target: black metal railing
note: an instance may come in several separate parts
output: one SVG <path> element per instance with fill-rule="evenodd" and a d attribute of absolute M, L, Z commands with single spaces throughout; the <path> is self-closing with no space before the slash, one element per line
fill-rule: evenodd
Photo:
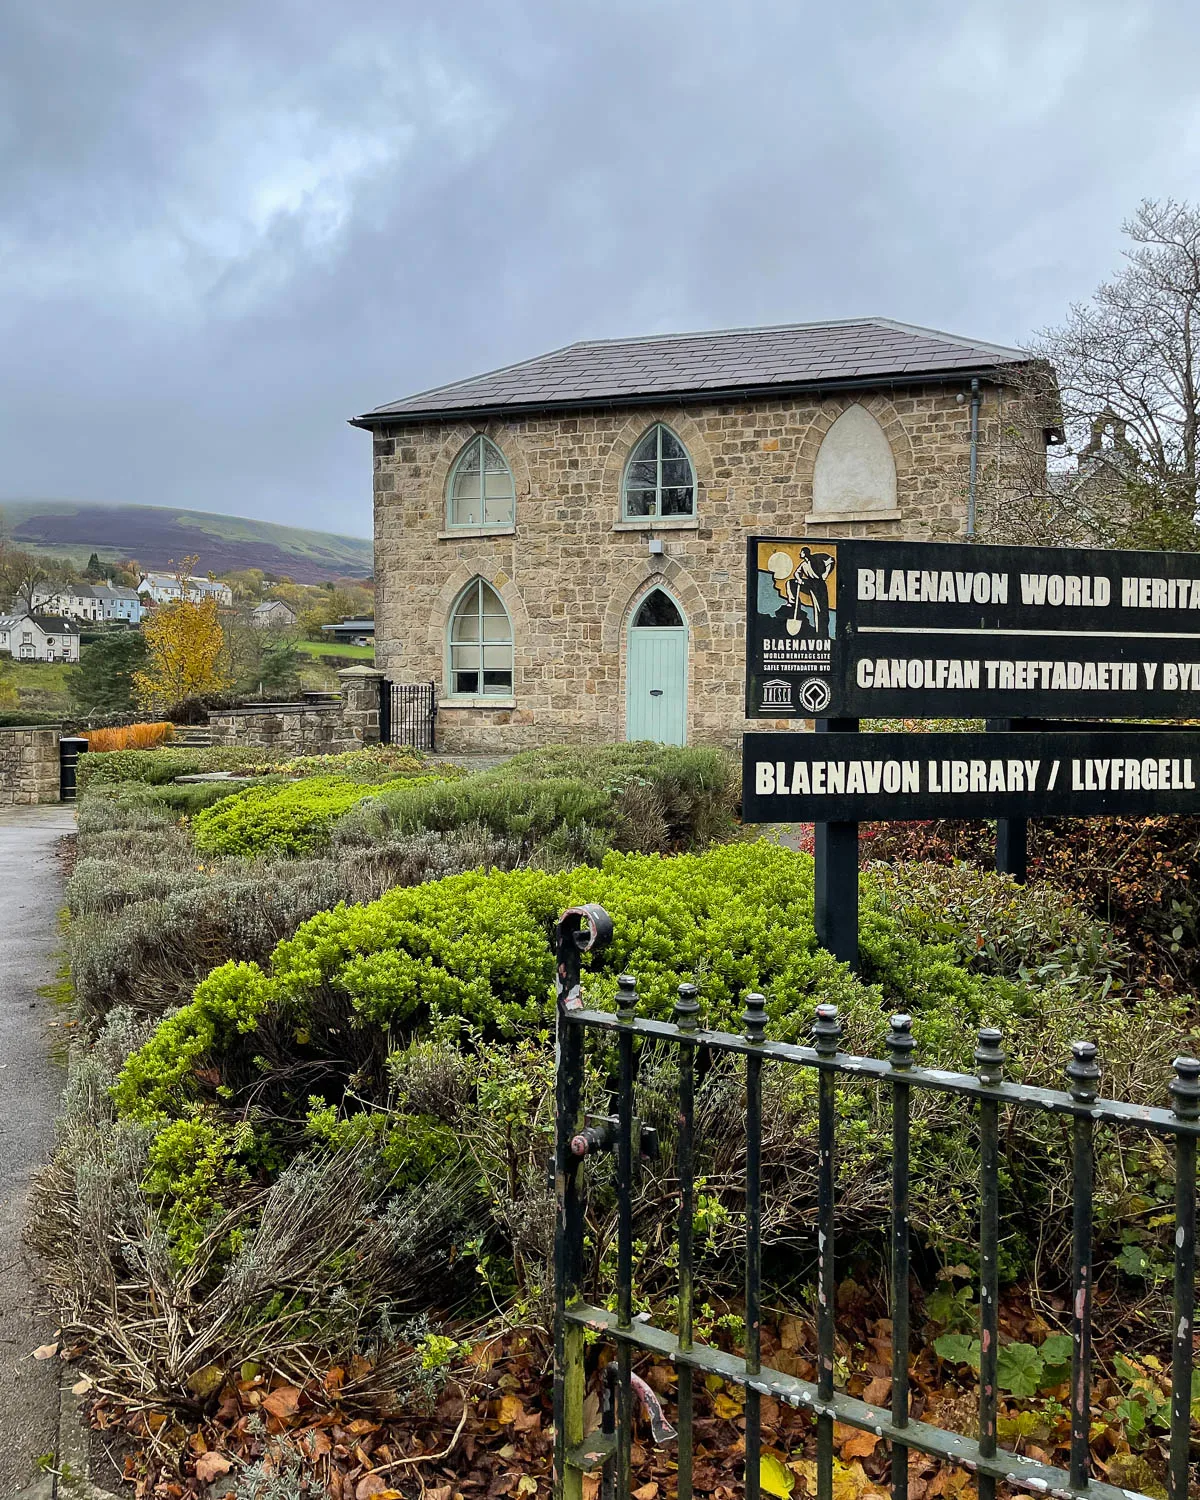
<path fill-rule="evenodd" d="M 382 743 L 398 745 L 431 751 L 435 748 L 435 725 L 437 710 L 436 683 L 432 681 L 414 684 L 404 684 L 380 680 L 380 738 Z"/>
<path fill-rule="evenodd" d="M 583 1009 L 578 956 L 607 942 L 612 926 L 601 907 L 566 912 L 558 928 L 555 1379 L 556 1495 L 579 1500 L 585 1471 L 604 1469 L 606 1490 L 625 1500 L 630 1491 L 634 1354 L 640 1351 L 671 1360 L 677 1372 L 678 1500 L 692 1497 L 693 1374 L 713 1374 L 745 1388 L 745 1495 L 760 1497 L 761 1397 L 765 1394 L 812 1413 L 817 1423 L 817 1500 L 833 1497 L 835 1421 L 876 1434 L 892 1444 L 891 1495 L 907 1500 L 909 1450 L 966 1467 L 976 1475 L 979 1500 L 993 1500 L 998 1482 L 1029 1493 L 1094 1500 L 1144 1500 L 1138 1493 L 1092 1478 L 1090 1457 L 1093 1137 L 1095 1126 L 1136 1127 L 1173 1141 L 1175 1173 L 1174 1303 L 1168 1494 L 1174 1500 L 1200 1493 L 1189 1457 L 1196 1267 L 1196 1144 L 1200 1131 L 1200 1060 L 1176 1057 L 1168 1108 L 1151 1108 L 1098 1097 L 1099 1069 L 1091 1042 L 1074 1042 L 1064 1092 L 1004 1081 L 1003 1035 L 991 1027 L 978 1032 L 976 1076 L 921 1067 L 915 1061 L 911 1017 L 892 1017 L 886 1061 L 842 1053 L 837 1007 L 817 1005 L 810 1046 L 765 1041 L 766 999 L 747 993 L 741 1035 L 700 1028 L 696 986 L 681 984 L 672 1023 L 637 1018 L 636 980 L 621 976 L 616 1014 Z M 1072 1343 L 1069 1472 L 1002 1449 L 997 1444 L 999 1137 L 1001 1110 L 1048 1111 L 1071 1119 L 1073 1230 Z M 967 1437 L 909 1417 L 909 1125 L 913 1090 L 951 1094 L 978 1108 L 980 1149 L 980 1349 L 978 1438 Z M 834 1390 L 836 1082 L 841 1075 L 890 1090 L 893 1128 L 890 1255 L 892 1382 L 890 1411 Z M 818 1072 L 817 1379 L 812 1383 L 761 1364 L 761 1191 L 762 1069 L 768 1065 L 798 1066 Z M 745 1058 L 746 1205 L 744 1358 L 693 1341 L 695 1082 L 697 1055 L 705 1052 Z M 675 1331 L 633 1317 L 633 1164 L 639 1143 L 634 1111 L 635 1043 L 678 1047 L 678 1305 Z M 614 1148 L 618 1225 L 616 1312 L 583 1299 L 584 1164 L 591 1153 Z M 584 1440 L 584 1336 L 587 1329 L 617 1344 L 616 1420 Z M 616 1115 L 596 1121 L 582 1116 L 586 1036 L 589 1032 L 617 1045 Z"/>

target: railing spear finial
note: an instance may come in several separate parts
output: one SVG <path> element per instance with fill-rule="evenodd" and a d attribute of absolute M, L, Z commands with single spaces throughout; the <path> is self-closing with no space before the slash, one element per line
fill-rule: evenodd
<path fill-rule="evenodd" d="M 1079 1104 L 1092 1104 L 1096 1099 L 1101 1070 L 1096 1060 L 1097 1048 L 1094 1043 L 1087 1041 L 1076 1041 L 1071 1044 L 1072 1057 L 1065 1069 L 1072 1098 Z"/>
<path fill-rule="evenodd" d="M 832 1058 L 837 1054 L 843 1030 L 840 1020 L 837 1006 L 830 1003 L 817 1004 L 813 1029 L 814 1045 L 818 1055 L 824 1058 Z"/>
<path fill-rule="evenodd" d="M 745 1008 L 742 1016 L 745 1038 L 752 1043 L 759 1044 L 764 1041 L 766 1028 L 766 997 L 758 992 L 748 992 L 745 996 Z"/>
<path fill-rule="evenodd" d="M 891 1017 L 890 1028 L 886 1038 L 890 1064 L 893 1069 L 902 1071 L 912 1067 L 912 1055 L 916 1045 L 912 1032 L 912 1017 L 905 1013 L 898 1013 Z"/>
<path fill-rule="evenodd" d="M 698 987 L 693 983 L 684 982 L 678 986 L 677 997 L 674 1007 L 674 1021 L 681 1031 L 690 1032 L 697 1030 L 699 1008 L 698 997 Z"/>
<path fill-rule="evenodd" d="M 984 1027 L 979 1029 L 974 1058 L 980 1080 L 986 1086 L 998 1086 L 1002 1081 L 1006 1055 L 1002 1046 L 1003 1034 L 999 1028 L 991 1027 Z"/>
<path fill-rule="evenodd" d="M 1169 1085 L 1173 1112 L 1181 1119 L 1200 1119 L 1200 1059 L 1179 1055 L 1172 1061 L 1176 1076 Z"/>
<path fill-rule="evenodd" d="M 617 1018 L 624 1024 L 634 1021 L 638 1001 L 637 984 L 635 977 L 626 973 L 617 977 Z"/>

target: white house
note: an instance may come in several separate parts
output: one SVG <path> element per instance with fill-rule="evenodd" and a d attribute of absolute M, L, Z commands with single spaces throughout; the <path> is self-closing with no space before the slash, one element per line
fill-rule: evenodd
<path fill-rule="evenodd" d="M 139 583 L 137 593 L 143 598 L 148 598 L 155 604 L 171 603 L 180 599 L 184 595 L 179 580 L 175 575 L 151 572 L 144 575 Z M 202 577 L 190 576 L 185 581 L 188 598 L 196 602 L 208 597 L 214 597 L 220 605 L 231 606 L 233 602 L 232 590 L 228 584 Z"/>
<path fill-rule="evenodd" d="M 77 625 L 65 616 L 20 613 L 0 617 L 0 650 L 19 660 L 79 662 L 79 637 Z"/>
<path fill-rule="evenodd" d="M 135 590 L 113 586 L 110 581 L 104 584 L 70 583 L 55 589 L 45 586 L 35 592 L 33 598 L 34 609 L 40 612 L 49 612 L 84 622 L 98 622 L 120 620 L 136 625 L 140 622 L 143 610 L 141 600 Z"/>

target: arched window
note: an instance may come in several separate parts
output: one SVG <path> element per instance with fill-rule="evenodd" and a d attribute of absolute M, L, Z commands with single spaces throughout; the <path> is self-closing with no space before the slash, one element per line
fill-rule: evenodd
<path fill-rule="evenodd" d="M 695 478 L 690 458 L 682 443 L 668 427 L 660 423 L 650 428 L 636 443 L 626 467 L 623 484 L 623 514 L 626 519 L 681 516 L 686 517 L 695 515 Z"/>
<path fill-rule="evenodd" d="M 475 578 L 458 598 L 451 615 L 449 641 L 450 691 L 452 695 L 484 695 L 511 696 L 513 691 L 513 643 L 511 622 L 499 595 L 483 579 Z"/>
<path fill-rule="evenodd" d="M 449 477 L 447 489 L 447 524 L 449 528 L 479 528 L 487 526 L 512 526 L 515 513 L 515 487 L 512 472 L 496 444 L 480 433 L 469 440 L 456 459 Z"/>

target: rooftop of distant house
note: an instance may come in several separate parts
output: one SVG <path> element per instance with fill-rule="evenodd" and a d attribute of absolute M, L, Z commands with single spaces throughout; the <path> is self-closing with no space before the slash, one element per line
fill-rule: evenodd
<path fill-rule="evenodd" d="M 77 633 L 77 625 L 67 617 L 24 611 L 19 613 L 0 616 L 0 630 L 12 630 L 25 621 L 32 621 L 46 633 L 55 633 L 64 634 Z"/>
<path fill-rule="evenodd" d="M 395 418 L 424 418 L 577 408 L 606 404 L 636 404 L 667 399 L 724 400 L 765 393 L 937 382 L 974 376 L 995 378 L 1003 367 L 1029 363 L 1029 352 L 878 317 L 776 326 L 578 342 L 522 362 L 412 395 L 352 419 L 355 425 L 371 428 Z"/>

